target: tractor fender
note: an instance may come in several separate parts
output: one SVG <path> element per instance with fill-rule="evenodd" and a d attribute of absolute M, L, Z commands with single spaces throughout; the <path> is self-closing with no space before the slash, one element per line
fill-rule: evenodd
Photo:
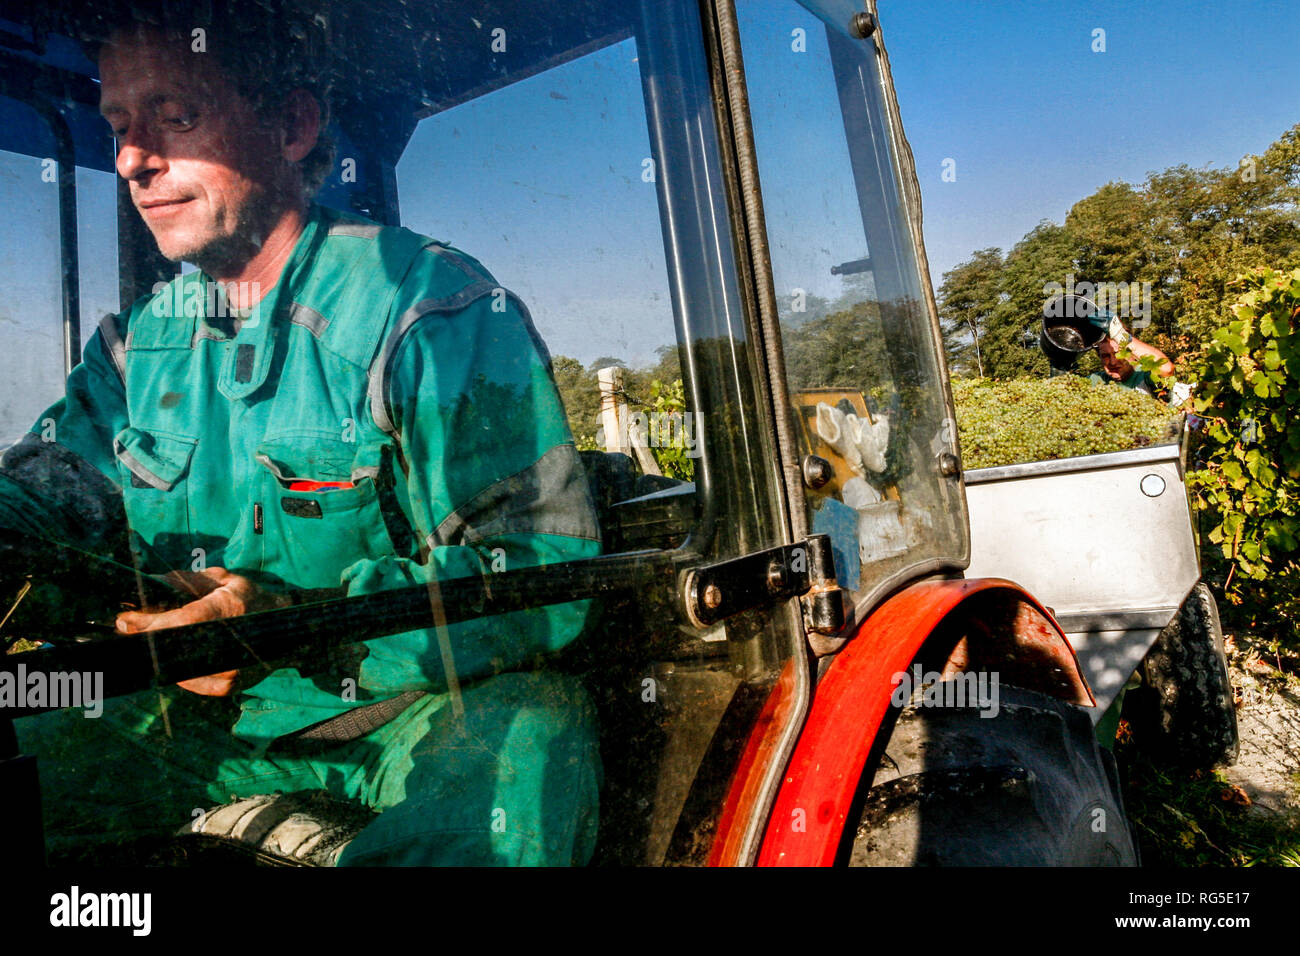
<path fill-rule="evenodd" d="M 1052 616 L 1030 595 L 1014 583 L 996 577 L 965 580 L 933 580 L 916 583 L 891 596 L 864 619 L 817 684 L 806 721 L 778 793 L 757 859 L 758 865 L 831 865 L 836 859 L 851 807 L 897 686 L 920 656 L 926 658 L 926 670 L 941 673 L 945 679 L 959 672 L 980 672 L 1001 683 L 1032 690 L 1084 707 L 1097 706 L 1071 646 Z"/>

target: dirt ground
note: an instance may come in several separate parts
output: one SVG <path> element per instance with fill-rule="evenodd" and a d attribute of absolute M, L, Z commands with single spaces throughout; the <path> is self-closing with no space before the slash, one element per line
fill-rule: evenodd
<path fill-rule="evenodd" d="M 1253 813 L 1280 816 L 1300 812 L 1300 678 L 1296 659 L 1271 650 L 1268 645 L 1243 635 L 1225 641 L 1235 691 L 1237 696 L 1240 749 L 1238 763 L 1226 772 L 1228 781 L 1242 788 L 1251 799 Z"/>

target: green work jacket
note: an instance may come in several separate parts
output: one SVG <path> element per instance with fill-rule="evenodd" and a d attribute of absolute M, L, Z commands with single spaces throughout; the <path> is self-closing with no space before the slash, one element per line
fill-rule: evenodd
<path fill-rule="evenodd" d="M 1154 396 L 1155 392 L 1154 384 L 1149 373 L 1145 371 L 1136 369 L 1123 380 L 1117 381 L 1102 373 L 1094 373 L 1089 376 L 1090 380 L 1093 384 L 1108 384 L 1113 383 L 1132 390 L 1140 391 L 1148 395 Z"/>
<path fill-rule="evenodd" d="M 94 514 L 118 488 L 137 558 L 148 572 L 223 566 L 280 593 L 335 587 L 356 595 L 441 579 L 589 557 L 600 552 L 594 508 L 549 369 L 549 358 L 525 308 L 471 257 L 424 237 L 315 207 L 277 284 L 239 324 L 221 316 L 224 301 L 201 272 L 183 275 L 118 315 L 106 317 L 68 381 L 66 397 L 50 408 L 0 465 L 0 525 L 94 549 L 99 544 L 78 513 Z M 245 692 L 237 735 L 270 740 L 358 706 L 411 690 L 444 691 L 450 679 L 433 629 L 376 639 L 328 663 L 275 670 Z M 586 601 L 459 623 L 446 628 L 457 682 L 516 668 L 573 640 L 584 622 Z"/>

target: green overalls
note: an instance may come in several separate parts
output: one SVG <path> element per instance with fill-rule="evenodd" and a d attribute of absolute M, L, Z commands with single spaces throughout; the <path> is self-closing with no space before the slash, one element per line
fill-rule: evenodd
<path fill-rule="evenodd" d="M 1143 370 L 1136 369 L 1128 376 L 1124 380 L 1116 381 L 1101 373 L 1094 373 L 1089 376 L 1091 384 L 1107 384 L 1112 382 L 1128 389 L 1141 391 L 1148 395 L 1155 396 L 1155 386 L 1150 374 Z"/>
<path fill-rule="evenodd" d="M 470 257 L 405 230 L 384 228 L 316 207 L 277 285 L 237 328 L 213 315 L 206 277 L 192 272 L 103 323 L 68 382 L 67 397 L 44 414 L 25 442 L 36 455 L 35 435 L 52 436 L 62 461 L 74 455 L 120 486 L 134 549 L 145 572 L 224 566 L 275 592 L 344 587 L 351 594 L 592 556 L 600 551 L 594 510 L 541 343 L 522 304 Z M 109 701 L 99 722 L 71 710 L 17 723 L 21 742 L 40 757 L 50 841 L 120 828 L 174 830 L 198 808 L 249 794 L 321 787 L 384 811 L 345 851 L 343 863 L 563 863 L 584 861 L 594 842 L 599 768 L 593 710 L 576 681 L 528 665 L 572 640 L 584 624 L 586 601 L 453 624 L 444 630 L 462 696 L 452 702 L 437 635 L 431 628 L 375 640 L 316 668 L 277 669 L 246 689 L 232 737 L 227 702 L 172 689 Z M 366 737 L 308 757 L 292 756 L 275 740 L 356 707 L 415 689 L 431 693 Z M 87 546 L 57 489 L 33 487 L 0 471 L 0 524 Z M 86 803 L 98 805 L 97 822 L 88 822 Z M 49 794 L 54 773 L 66 782 Z M 98 769 L 79 763 L 96 753 Z"/>

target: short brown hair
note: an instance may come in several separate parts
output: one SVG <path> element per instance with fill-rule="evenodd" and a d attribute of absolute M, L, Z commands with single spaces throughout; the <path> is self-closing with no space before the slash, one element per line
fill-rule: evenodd
<path fill-rule="evenodd" d="M 321 187 L 334 162 L 335 143 L 325 129 L 329 122 L 333 73 L 329 56 L 329 24 L 326 14 L 311 14 L 293 0 L 217 0 L 187 4 L 154 0 L 150 2 L 111 0 L 80 18 L 75 29 L 89 57 L 96 63 L 104 45 L 114 33 L 140 26 L 161 31 L 168 39 L 193 45 L 202 42 L 203 48 L 215 55 L 224 75 L 264 119 L 272 119 L 279 113 L 289 92 L 304 88 L 316 99 L 321 111 L 321 130 L 315 147 L 300 163 L 305 192 L 310 199 Z"/>

